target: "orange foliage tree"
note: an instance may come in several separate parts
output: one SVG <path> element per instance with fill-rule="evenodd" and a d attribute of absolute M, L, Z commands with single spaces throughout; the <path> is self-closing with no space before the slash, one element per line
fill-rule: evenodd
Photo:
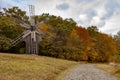
<path fill-rule="evenodd" d="M 92 34 L 91 37 L 91 44 L 92 42 L 91 50 L 89 52 L 88 58 L 89 57 L 88 61 L 97 62 L 109 62 L 114 60 L 114 56 L 117 52 L 117 50 L 115 42 L 112 37 L 106 34 L 99 32 L 95 31 L 98 30 L 94 27 L 95 30 L 91 30 L 94 31 L 89 33 Z"/>

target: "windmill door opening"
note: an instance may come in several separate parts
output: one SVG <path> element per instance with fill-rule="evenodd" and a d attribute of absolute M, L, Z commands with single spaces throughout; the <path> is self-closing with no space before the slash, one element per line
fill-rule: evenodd
<path fill-rule="evenodd" d="M 25 41 L 22 41 L 20 46 L 21 46 L 19 50 L 19 53 L 23 53 L 21 54 L 26 53 L 25 49 L 26 50 L 25 44 L 26 45 Z"/>

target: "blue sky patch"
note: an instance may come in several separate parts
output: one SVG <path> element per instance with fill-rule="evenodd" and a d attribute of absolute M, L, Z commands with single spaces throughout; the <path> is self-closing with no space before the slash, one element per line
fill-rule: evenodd
<path fill-rule="evenodd" d="M 23 0 L 14 0 L 12 1 L 18 2 L 18 3 L 22 1 Z"/>
<path fill-rule="evenodd" d="M 105 16 L 105 18 L 108 18 L 112 16 L 116 11 L 120 9 L 120 3 L 116 2 L 118 1 L 110 0 L 111 1 L 107 3 L 105 7 L 106 7 L 107 13 Z"/>
<path fill-rule="evenodd" d="M 95 0 L 76 0 L 77 3 L 86 2 L 91 2 Z"/>

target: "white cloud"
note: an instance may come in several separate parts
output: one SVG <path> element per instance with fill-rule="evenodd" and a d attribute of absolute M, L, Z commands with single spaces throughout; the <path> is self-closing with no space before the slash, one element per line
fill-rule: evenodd
<path fill-rule="evenodd" d="M 91 21 L 90 25 L 95 25 L 99 27 L 103 27 L 105 23 L 105 21 L 101 19 L 99 18 L 101 17 L 95 16 L 94 16 Z"/>
<path fill-rule="evenodd" d="M 84 21 L 88 21 L 86 20 L 88 19 L 86 14 L 82 14 L 78 17 L 82 20 Z"/>
<path fill-rule="evenodd" d="M 101 31 L 106 33 L 115 35 L 119 30 L 120 32 L 120 21 L 119 23 L 120 19 L 120 14 L 118 15 L 113 15 L 110 19 L 106 20 L 106 25 L 105 23 L 104 27 L 100 28 Z"/>

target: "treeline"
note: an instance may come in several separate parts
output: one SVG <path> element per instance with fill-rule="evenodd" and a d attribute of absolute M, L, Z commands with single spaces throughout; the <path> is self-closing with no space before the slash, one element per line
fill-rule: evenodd
<path fill-rule="evenodd" d="M 39 51 L 39 55 L 51 56 L 52 57 L 66 59 L 78 61 L 99 62 L 106 62 L 115 61 L 119 62 L 120 60 L 120 54 L 119 56 L 120 50 L 120 33 L 119 33 L 113 37 L 109 35 L 99 32 L 98 28 L 95 26 L 90 26 L 86 28 L 80 27 L 82 26 L 77 26 L 76 22 L 72 19 L 71 18 L 63 19 L 62 17 L 58 16 L 51 15 L 47 14 L 41 14 L 43 15 L 35 16 L 35 22 L 37 23 L 43 20 L 46 22 L 40 26 L 39 29 L 43 31 L 45 34 L 46 35 L 42 35 L 43 42 L 42 40 L 39 44 L 40 49 Z M 19 44 L 12 48 L 9 48 L 10 44 L 11 46 L 11 41 L 13 40 L 22 33 L 25 29 L 19 25 L 19 20 L 29 24 L 28 17 L 25 12 L 26 11 L 23 11 L 17 7 L 12 7 L 14 8 L 5 9 L 4 7 L 4 12 L 0 13 L 0 51 L 3 52 L 7 52 L 24 53 L 25 51 L 25 44 L 21 42 Z"/>

